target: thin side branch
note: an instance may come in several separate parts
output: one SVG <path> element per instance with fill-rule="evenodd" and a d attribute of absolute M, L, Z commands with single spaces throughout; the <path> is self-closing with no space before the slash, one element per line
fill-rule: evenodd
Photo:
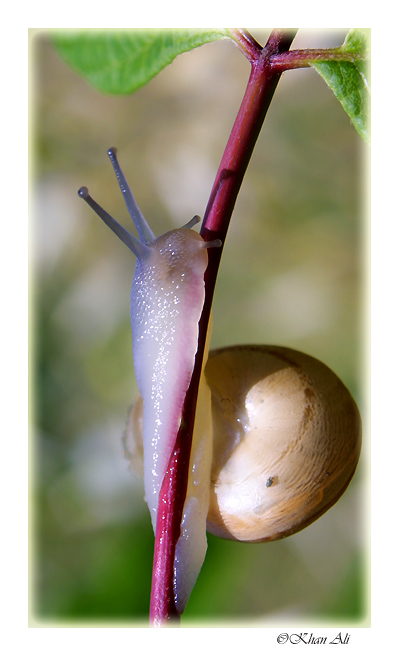
<path fill-rule="evenodd" d="M 308 67 L 317 62 L 341 61 L 354 63 L 368 59 L 366 53 L 357 53 L 344 51 L 340 48 L 332 49 L 312 49 L 296 50 L 271 56 L 271 65 L 274 71 L 282 72 L 291 69 Z"/>
<path fill-rule="evenodd" d="M 243 53 L 250 62 L 255 61 L 259 57 L 262 47 L 253 37 L 250 33 L 243 29 L 231 29 L 230 33 L 233 40 Z"/>

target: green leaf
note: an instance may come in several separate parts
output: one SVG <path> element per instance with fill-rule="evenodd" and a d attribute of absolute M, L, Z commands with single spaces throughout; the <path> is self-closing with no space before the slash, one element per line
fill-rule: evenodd
<path fill-rule="evenodd" d="M 370 97 L 370 86 L 368 80 L 369 68 L 366 56 L 369 49 L 369 30 L 354 29 L 349 31 L 343 44 L 338 50 L 338 54 L 345 53 L 354 54 L 354 61 L 331 61 L 314 63 L 313 66 L 326 82 L 340 102 L 352 121 L 357 131 L 365 141 L 369 142 L 369 119 Z"/>
<path fill-rule="evenodd" d="M 178 55 L 209 42 L 229 37 L 228 31 L 221 29 L 210 30 L 190 29 L 167 31 L 150 30 L 104 31 L 98 32 L 93 30 L 57 32 L 53 34 L 55 47 L 64 60 L 100 91 L 110 94 L 129 94 L 146 84 Z"/>

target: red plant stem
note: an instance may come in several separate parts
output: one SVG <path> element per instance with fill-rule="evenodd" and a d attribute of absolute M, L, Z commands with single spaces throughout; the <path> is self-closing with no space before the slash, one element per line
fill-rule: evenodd
<path fill-rule="evenodd" d="M 150 622 L 157 627 L 179 617 L 174 601 L 173 572 L 175 548 L 179 536 L 187 485 L 191 446 L 199 385 L 208 324 L 218 268 L 223 248 L 208 249 L 209 263 L 205 275 L 205 302 L 199 325 L 199 342 L 192 379 L 186 395 L 181 422 L 175 445 L 160 492 L 155 541 L 152 587 L 150 603 Z M 281 73 L 273 70 L 270 62 L 272 56 L 288 50 L 295 34 L 274 29 L 264 49 L 257 48 L 256 42 L 243 32 L 236 32 L 236 43 L 240 46 L 244 38 L 243 51 L 252 63 L 250 76 L 243 100 L 222 158 L 212 190 L 200 233 L 206 241 L 219 239 L 224 243 L 230 220 L 243 178 Z"/>

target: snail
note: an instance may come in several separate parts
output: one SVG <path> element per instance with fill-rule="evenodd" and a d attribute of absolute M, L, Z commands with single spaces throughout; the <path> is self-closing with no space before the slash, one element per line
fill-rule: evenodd
<path fill-rule="evenodd" d="M 346 387 L 329 368 L 315 358 L 289 348 L 270 346 L 249 345 L 228 347 L 206 353 L 200 384 L 185 506 L 175 558 L 176 601 L 178 610 L 182 611 L 202 565 L 207 547 L 205 529 L 222 538 L 250 542 L 270 541 L 291 535 L 311 523 L 331 507 L 344 492 L 356 469 L 361 447 L 361 422 L 358 408 Z M 204 275 L 208 260 L 207 249 L 221 246 L 220 240 L 206 242 L 192 229 L 200 219 L 196 216 L 182 228 L 170 231 L 156 238 L 139 210 L 117 160 L 115 148 L 108 152 L 128 209 L 139 235 L 139 240 L 120 225 L 90 197 L 84 186 L 77 192 L 131 250 L 137 258 L 131 293 L 131 314 L 134 366 L 140 394 L 129 415 L 125 435 L 126 456 L 144 475 L 145 494 L 155 531 L 159 492 L 179 425 L 184 397 L 190 381 L 197 349 L 198 325 L 204 301 Z"/>

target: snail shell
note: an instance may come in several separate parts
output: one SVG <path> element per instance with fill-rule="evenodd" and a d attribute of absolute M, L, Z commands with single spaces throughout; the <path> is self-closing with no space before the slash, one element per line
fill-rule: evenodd
<path fill-rule="evenodd" d="M 333 505 L 345 490 L 355 471 L 361 449 L 361 423 L 358 409 L 349 392 L 337 376 L 326 366 L 315 358 L 289 348 L 269 346 L 237 346 L 211 352 L 205 370 L 212 395 L 212 411 L 214 431 L 210 505 L 207 522 L 208 530 L 221 537 L 245 541 L 268 541 L 291 535 L 314 521 Z"/>
<path fill-rule="evenodd" d="M 361 422 L 358 408 L 346 387 L 331 370 L 317 359 L 295 350 L 283 347 L 250 345 L 223 348 L 210 352 L 205 368 L 206 381 L 210 388 L 213 426 L 213 450 L 210 489 L 210 503 L 207 520 L 207 530 L 222 538 L 252 542 L 269 541 L 289 536 L 310 524 L 331 507 L 346 489 L 355 471 L 361 448 Z M 130 458 L 136 453 L 136 463 L 141 461 L 140 446 L 141 402 L 140 398 L 133 407 L 127 426 L 127 451 Z"/>

